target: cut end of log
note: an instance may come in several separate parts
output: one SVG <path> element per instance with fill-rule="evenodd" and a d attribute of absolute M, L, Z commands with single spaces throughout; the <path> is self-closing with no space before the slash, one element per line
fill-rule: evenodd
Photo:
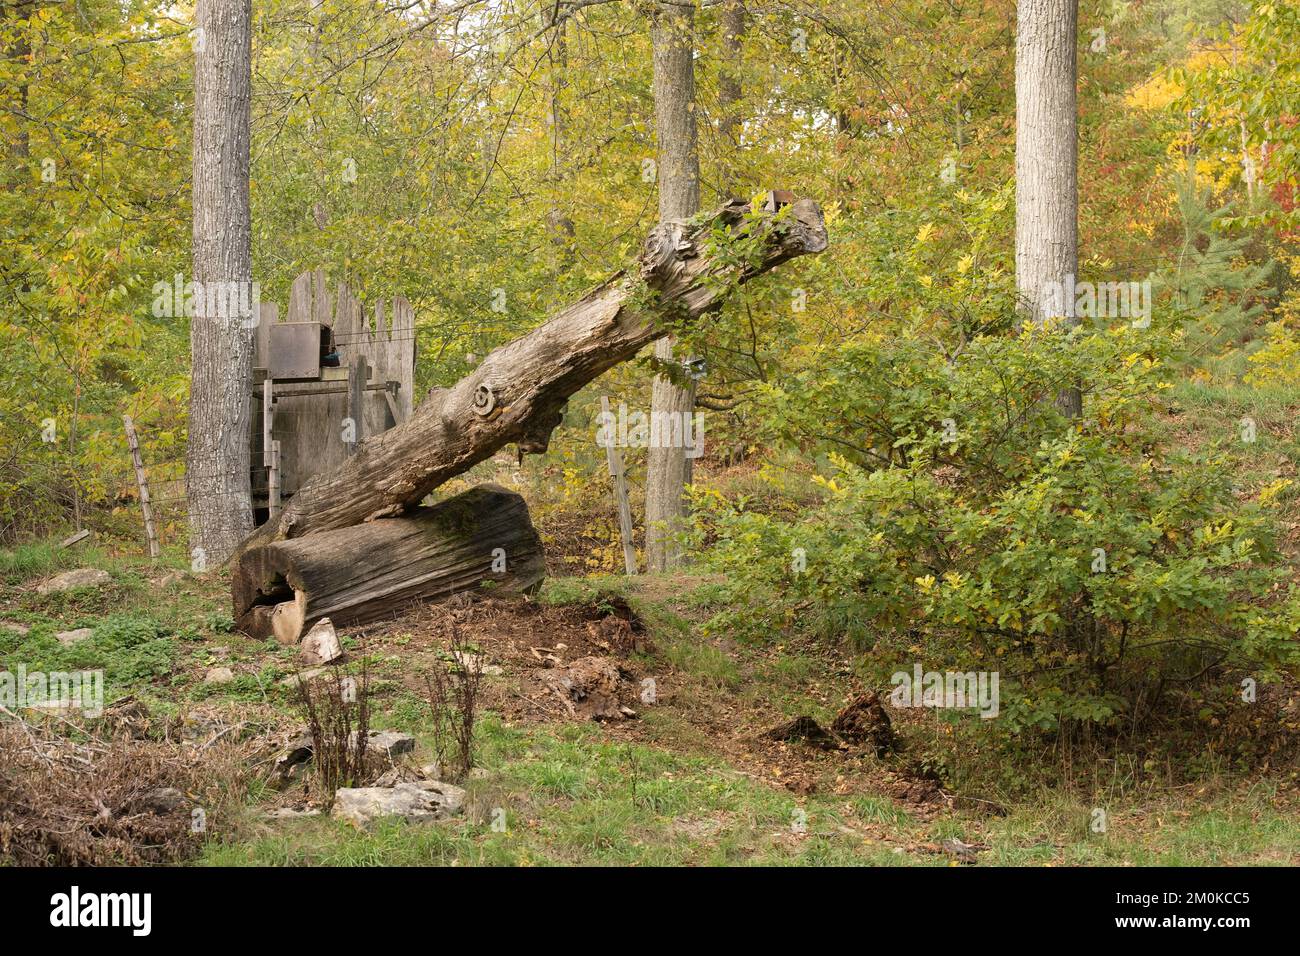
<path fill-rule="evenodd" d="M 644 240 L 640 258 L 641 274 L 648 279 L 681 270 L 683 258 L 693 259 L 699 256 L 716 228 L 721 226 L 735 234 L 760 232 L 766 236 L 762 260 L 753 271 L 762 272 L 798 256 L 818 254 L 828 248 L 829 239 L 823 214 L 817 202 L 807 198 L 796 198 L 789 190 L 772 190 L 765 194 L 758 219 L 753 218 L 753 205 L 747 201 L 734 199 L 712 210 L 699 225 L 675 221 L 663 222 L 654 227 Z"/>
<path fill-rule="evenodd" d="M 829 239 L 823 214 L 818 203 L 808 198 L 792 199 L 789 204 L 790 210 L 788 222 L 790 226 L 787 233 L 791 255 L 819 254 L 829 247 Z"/>
<path fill-rule="evenodd" d="M 295 592 L 295 599 L 276 605 L 270 616 L 271 629 L 278 643 L 286 645 L 298 644 L 306 630 L 305 625 L 306 615 L 301 592 Z"/>

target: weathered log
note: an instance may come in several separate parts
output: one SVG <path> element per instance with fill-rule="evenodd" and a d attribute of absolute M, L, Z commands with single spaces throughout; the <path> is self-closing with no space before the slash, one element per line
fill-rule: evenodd
<path fill-rule="evenodd" d="M 534 588 L 544 577 L 544 552 L 522 497 L 496 485 L 484 484 L 431 507 L 416 509 L 404 517 L 381 520 L 289 541 L 275 542 L 243 552 L 234 569 L 232 588 L 234 616 L 240 629 L 253 637 L 274 636 L 283 643 L 296 643 L 314 623 L 328 616 L 336 626 L 365 623 L 400 614 L 416 602 L 439 601 L 490 582 L 495 592 L 519 592 Z"/>
<path fill-rule="evenodd" d="M 828 245 L 821 211 L 812 200 L 800 199 L 779 210 L 751 214 L 749 205 L 735 200 L 689 223 L 662 223 L 650 233 L 634 268 L 621 272 L 536 329 L 490 353 L 475 371 L 448 389 L 434 389 L 406 423 L 366 439 L 343 467 L 314 477 L 296 493 L 278 519 L 269 521 L 243 543 L 241 550 L 403 514 L 414 507 L 435 487 L 481 462 L 512 441 L 525 453 L 543 453 L 568 398 L 609 368 L 636 355 L 641 348 L 668 332 L 664 319 L 686 322 L 720 307 L 732 280 L 742 282 L 797 256 L 820 252 Z M 746 265 L 735 265 L 735 256 L 710 255 L 708 246 L 716 229 L 757 240 Z"/>

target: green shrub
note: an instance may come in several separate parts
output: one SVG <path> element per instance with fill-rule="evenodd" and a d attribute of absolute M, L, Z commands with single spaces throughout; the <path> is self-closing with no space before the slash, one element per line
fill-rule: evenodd
<path fill-rule="evenodd" d="M 732 608 L 713 619 L 711 628 L 802 627 L 861 646 L 882 678 L 920 662 L 926 669 L 998 672 L 1002 727 L 1012 730 L 1141 723 L 1180 689 L 1196 690 L 1236 670 L 1263 682 L 1295 660 L 1300 601 L 1272 542 L 1271 500 L 1284 483 L 1265 489 L 1254 502 L 1239 501 L 1223 454 L 1174 447 L 1149 426 L 1164 387 L 1162 351 L 1167 342 L 1153 331 L 1119 328 L 1105 333 L 1024 331 L 1019 336 L 975 339 L 953 361 L 915 342 L 875 341 L 846 345 L 832 362 L 765 391 L 764 420 L 772 440 L 795 445 L 814 463 L 824 494 L 820 505 L 798 515 L 760 514 L 708 492 L 697 492 L 695 535 L 712 540 L 709 561 L 730 577 Z M 1056 409 L 1055 396 L 1073 382 L 1084 383 L 1085 416 L 1070 422 Z"/>

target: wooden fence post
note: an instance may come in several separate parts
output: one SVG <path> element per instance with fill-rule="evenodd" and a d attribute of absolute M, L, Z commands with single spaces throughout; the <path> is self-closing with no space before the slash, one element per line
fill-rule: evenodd
<path fill-rule="evenodd" d="M 270 521 L 278 518 L 281 511 L 281 491 L 280 444 L 279 440 L 273 440 L 269 449 L 270 461 L 268 469 L 268 514 Z"/>
<path fill-rule="evenodd" d="M 605 426 L 606 448 L 609 471 L 614 483 L 615 496 L 619 514 L 620 532 L 625 562 L 626 573 L 630 576 L 638 573 L 633 534 L 633 525 L 621 450 L 616 447 L 616 429 L 609 429 L 610 415 L 608 396 L 601 396 L 602 422 Z"/>
<path fill-rule="evenodd" d="M 273 462 L 271 453 L 273 437 L 274 405 L 273 380 L 268 376 L 262 383 L 263 390 L 262 431 L 263 466 L 269 468 Z"/>
<path fill-rule="evenodd" d="M 131 415 L 125 415 L 123 419 L 129 447 L 132 457 L 143 515 L 150 556 L 155 561 L 160 555 L 159 543 L 154 522 L 147 478 L 144 469 L 138 441 Z"/>
<path fill-rule="evenodd" d="M 348 414 L 353 426 L 353 441 L 348 444 L 348 454 L 353 455 L 365 436 L 363 418 L 364 410 L 363 399 L 368 379 L 368 365 L 366 355 L 359 353 L 353 356 L 349 367 L 348 386 Z"/>
<path fill-rule="evenodd" d="M 282 484 L 280 442 L 272 438 L 275 413 L 275 401 L 273 391 L 273 380 L 268 376 L 263 383 L 263 465 L 267 468 L 268 512 L 269 519 L 277 519 L 281 510 L 281 492 Z"/>

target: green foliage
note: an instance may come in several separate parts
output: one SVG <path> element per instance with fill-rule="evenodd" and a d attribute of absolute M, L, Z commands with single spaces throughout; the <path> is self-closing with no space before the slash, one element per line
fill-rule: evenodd
<path fill-rule="evenodd" d="M 191 48 L 184 28 L 148 3 L 89 1 L 32 6 L 25 17 L 7 12 L 0 20 L 0 48 L 30 50 L 30 56 L 0 56 L 0 133 L 8 153 L 0 179 L 0 241 L 5 249 L 0 288 L 0 363 L 6 370 L 0 402 L 0 540 L 46 532 L 82 504 L 102 503 L 130 471 L 122 451 L 121 412 L 129 409 L 145 423 L 178 421 L 175 385 L 185 377 L 175 358 L 186 352 L 184 323 L 148 314 L 151 283 L 180 269 L 188 228 L 181 186 L 188 177 L 188 118 L 184 112 Z"/>
<path fill-rule="evenodd" d="M 1182 175 L 1177 182 L 1178 209 L 1184 233 L 1177 255 L 1168 267 L 1156 273 L 1152 295 L 1162 297 L 1174 324 L 1183 328 L 1186 360 L 1202 365 L 1213 364 L 1228 349 L 1234 349 L 1252 339 L 1258 319 L 1275 290 L 1267 287 L 1275 267 L 1271 260 L 1258 265 L 1250 261 L 1249 237 L 1226 235 L 1221 224 L 1230 211 L 1228 207 L 1211 208 L 1209 191 L 1201 189 L 1190 175 Z"/>
<path fill-rule="evenodd" d="M 110 695 L 122 693 L 136 683 L 170 675 L 175 663 L 176 653 L 175 640 L 162 625 L 152 618 L 136 612 L 109 615 L 95 622 L 91 636 L 68 646 L 59 643 L 50 626 L 34 627 L 26 637 L 0 628 L 0 669 L 15 670 L 20 664 L 30 671 L 47 671 L 103 670 L 106 688 Z"/>
<path fill-rule="evenodd" d="M 1289 577 L 1274 548 L 1268 500 L 1241 504 L 1233 495 L 1233 473 L 1214 448 L 1195 454 L 1173 446 L 1150 427 L 1150 412 L 1164 386 L 1169 343 L 1151 332 L 1122 328 L 1106 333 L 1047 334 L 1026 329 L 1017 338 L 975 338 L 954 362 L 912 341 L 850 343 L 832 362 L 765 391 L 766 424 L 773 438 L 798 445 L 815 460 L 825 493 L 818 506 L 794 514 L 764 513 L 702 490 L 697 535 L 711 537 L 709 564 L 734 580 L 730 610 L 717 615 L 712 627 L 803 627 L 871 649 L 869 660 L 880 678 L 920 661 L 927 669 L 1000 672 L 1003 726 L 1011 730 L 1146 720 L 1173 689 L 1218 680 L 1239 669 L 1263 679 L 1294 658 L 1298 596 L 1277 591 Z M 1063 419 L 1052 400 L 1067 382 L 1085 382 L 1085 417 L 1073 423 Z"/>
<path fill-rule="evenodd" d="M 1245 376 L 1245 381 L 1252 384 L 1264 385 L 1277 384 L 1293 386 L 1300 385 L 1300 341 L 1291 328 L 1280 322 L 1267 324 L 1263 342 L 1260 348 L 1249 356 L 1250 369 Z"/>
<path fill-rule="evenodd" d="M 1300 128 L 1293 120 L 1300 112 L 1300 4 L 1293 0 L 1250 0 L 1222 17 L 1211 17 L 1199 30 L 1202 40 L 1192 47 L 1187 65 L 1169 71 L 1172 79 L 1184 88 L 1175 105 L 1194 118 L 1187 140 L 1203 152 L 1205 164 L 1216 170 L 1216 178 L 1245 187 L 1248 194 L 1261 186 L 1268 190 L 1276 205 L 1259 200 L 1243 219 L 1257 224 L 1265 221 L 1293 229 L 1297 218 L 1296 171 L 1300 166 Z"/>

